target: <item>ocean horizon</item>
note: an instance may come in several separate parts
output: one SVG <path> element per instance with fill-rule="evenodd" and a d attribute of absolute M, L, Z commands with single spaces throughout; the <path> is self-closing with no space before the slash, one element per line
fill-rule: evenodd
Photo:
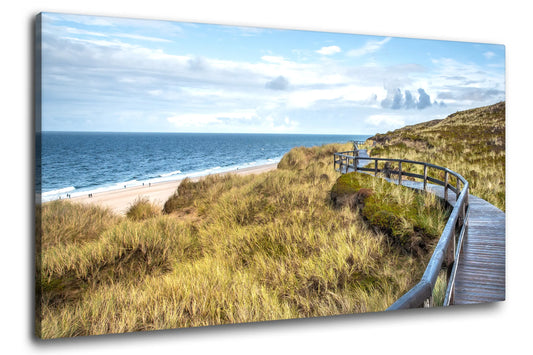
<path fill-rule="evenodd" d="M 297 134 L 255 133 L 215 133 L 85 132 L 44 131 L 36 135 L 37 163 L 36 191 L 42 202 L 63 198 L 79 196 L 155 183 L 180 180 L 185 178 L 197 177 L 279 162 L 285 153 L 294 147 L 303 146 L 308 147 L 332 143 L 344 143 L 354 140 L 365 140 L 372 135 Z"/>

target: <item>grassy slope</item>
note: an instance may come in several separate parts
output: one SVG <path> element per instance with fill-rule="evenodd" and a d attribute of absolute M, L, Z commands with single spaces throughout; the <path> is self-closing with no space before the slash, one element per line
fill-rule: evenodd
<path fill-rule="evenodd" d="M 109 211 L 59 201 L 41 206 L 42 256 L 38 266 L 42 305 L 41 336 L 46 338 L 134 331 L 318 316 L 383 310 L 419 280 L 430 254 L 414 257 L 395 246 L 383 232 L 367 226 L 359 215 L 348 207 L 335 208 L 330 201 L 329 193 L 339 175 L 333 169 L 332 152 L 350 149 L 350 144 L 309 148 L 296 148 L 284 156 L 276 171 L 254 176 L 211 176 L 197 183 L 185 181 L 165 206 L 166 214 L 156 213 L 142 200 L 132 207 L 130 217 L 115 217 Z M 401 191 L 393 195 L 402 201 L 417 200 Z M 374 183 L 370 187 L 378 193 L 383 183 Z"/>
<path fill-rule="evenodd" d="M 432 251 L 442 232 L 443 227 L 446 223 L 449 215 L 447 204 L 433 194 L 428 194 L 390 183 L 383 179 L 377 179 L 370 175 L 353 172 L 340 176 L 332 189 L 332 199 L 338 203 L 351 203 L 357 207 L 358 211 L 373 228 L 384 233 L 392 245 L 409 254 L 423 258 Z"/>
<path fill-rule="evenodd" d="M 455 113 L 442 120 L 436 120 L 402 128 L 385 134 L 378 134 L 368 140 L 376 144 L 370 151 L 370 156 L 401 158 L 428 162 L 448 168 L 459 173 L 469 181 L 471 189 L 471 193 L 486 200 L 505 211 L 505 101 L 497 104 Z"/>

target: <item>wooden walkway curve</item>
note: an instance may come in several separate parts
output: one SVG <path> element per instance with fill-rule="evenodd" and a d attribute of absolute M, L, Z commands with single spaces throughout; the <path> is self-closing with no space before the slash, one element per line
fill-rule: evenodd
<path fill-rule="evenodd" d="M 505 244 L 505 213 L 486 201 L 473 195 L 469 195 L 469 216 L 466 222 L 467 226 L 456 268 L 455 289 L 453 304 L 472 304 L 505 301 L 505 294 L 506 251 Z M 444 199 L 444 187 L 428 183 L 427 189 Z M 423 182 L 402 180 L 401 185 L 423 190 Z M 360 150 L 357 167 L 363 167 L 371 161 L 363 159 L 368 156 L 365 150 Z M 448 194 L 448 201 L 452 206 L 456 205 L 455 194 Z M 396 179 L 388 179 L 389 181 L 397 183 Z"/>

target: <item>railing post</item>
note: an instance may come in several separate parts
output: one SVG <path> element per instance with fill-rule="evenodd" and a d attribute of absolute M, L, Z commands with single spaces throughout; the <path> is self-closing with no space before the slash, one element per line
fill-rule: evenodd
<path fill-rule="evenodd" d="M 377 176 L 378 170 L 378 161 L 376 158 L 375 162 L 374 171 L 374 176 Z"/>
<path fill-rule="evenodd" d="M 346 165 L 347 161 L 346 157 L 343 156 L 341 162 L 341 170 L 344 170 L 344 173 L 346 173 Z"/>
<path fill-rule="evenodd" d="M 455 260 L 456 247 L 456 230 L 455 225 L 451 232 L 452 234 L 451 240 L 449 245 L 446 251 L 445 263 L 446 271 L 446 284 L 448 285 L 449 283 Z"/>
<path fill-rule="evenodd" d="M 398 182 L 398 185 L 401 185 L 402 177 L 402 161 L 400 161 L 399 164 Z"/>
<path fill-rule="evenodd" d="M 345 173 L 348 173 L 348 158 L 346 157 L 344 157 Z"/>
<path fill-rule="evenodd" d="M 456 201 L 459 197 L 460 193 L 460 181 L 458 176 L 456 176 Z"/>
<path fill-rule="evenodd" d="M 424 174 L 423 187 L 424 191 L 427 191 L 427 166 L 428 165 L 424 164 Z"/>
<path fill-rule="evenodd" d="M 444 194 L 444 198 L 447 202 L 448 198 L 448 179 L 449 179 L 448 175 L 448 171 L 445 171 L 445 179 Z"/>
<path fill-rule="evenodd" d="M 358 159 L 356 156 L 354 159 L 354 170 L 356 173 L 358 166 Z"/>

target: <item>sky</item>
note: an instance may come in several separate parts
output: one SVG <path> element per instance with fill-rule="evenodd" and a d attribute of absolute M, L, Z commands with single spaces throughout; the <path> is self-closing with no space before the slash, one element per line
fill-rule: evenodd
<path fill-rule="evenodd" d="M 505 49 L 504 45 L 279 29 L 229 26 L 222 25 L 44 13 L 41 18 L 41 126 L 44 131 L 165 132 L 358 134 L 367 135 L 386 132 L 403 126 L 445 117 L 457 111 L 493 104 L 505 100 Z"/>

